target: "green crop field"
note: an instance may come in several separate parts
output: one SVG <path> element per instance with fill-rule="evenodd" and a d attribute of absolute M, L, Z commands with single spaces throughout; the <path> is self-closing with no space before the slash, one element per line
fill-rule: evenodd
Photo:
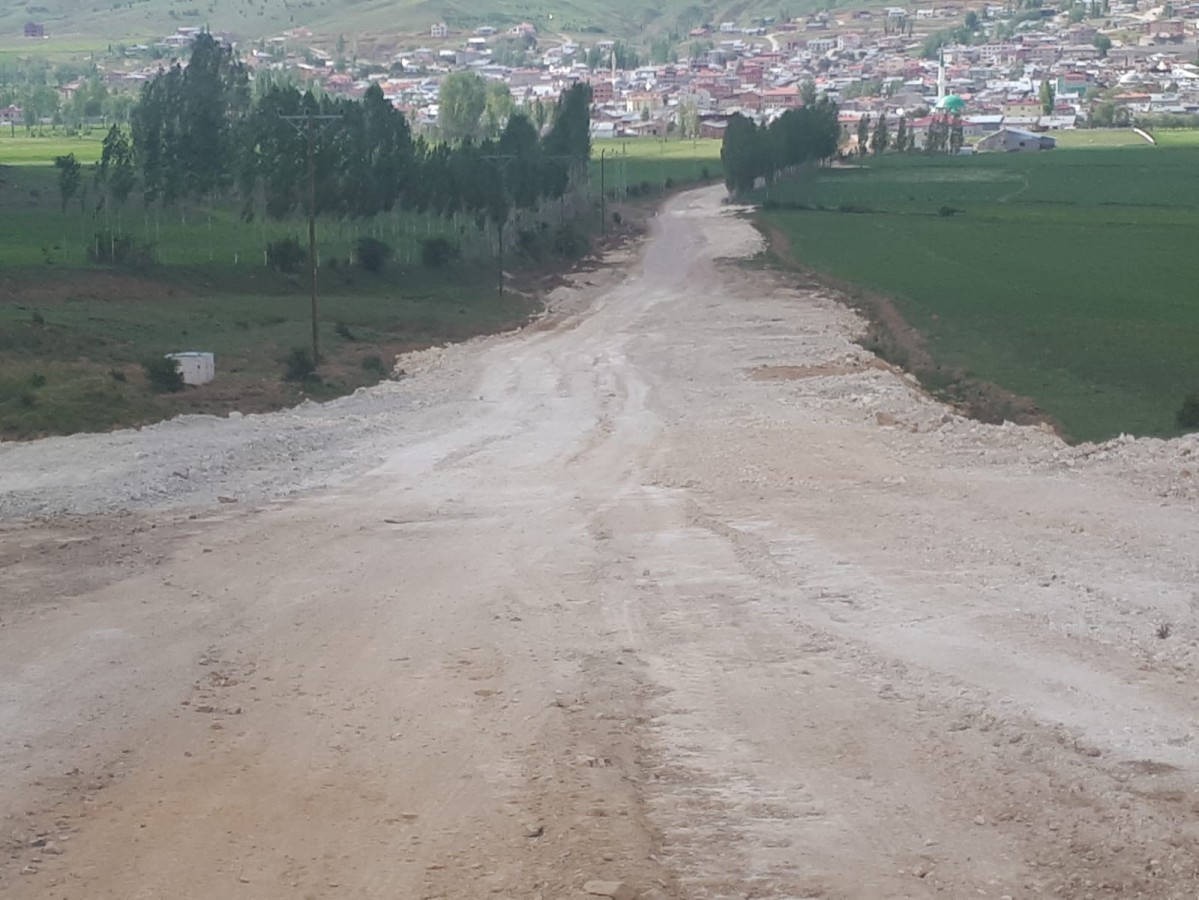
<path fill-rule="evenodd" d="M 600 156 L 604 155 L 604 186 L 610 195 L 614 190 L 622 197 L 631 189 L 652 194 L 667 188 L 699 183 L 708 180 L 721 178 L 720 141 L 711 139 L 681 140 L 672 137 L 664 141 L 656 138 L 608 139 L 594 141 L 590 176 L 592 189 L 597 195 L 600 188 Z"/>
<path fill-rule="evenodd" d="M 801 204 L 812 209 L 768 209 L 762 216 L 789 237 L 794 257 L 811 268 L 892 297 L 905 319 L 924 334 L 935 362 L 1031 398 L 1059 422 L 1073 440 L 1099 440 L 1122 432 L 1159 435 L 1176 434 L 1174 416 L 1186 395 L 1199 390 L 1199 273 L 1193 248 L 1199 244 L 1199 150 L 1143 146 L 1124 149 L 1057 150 L 1047 154 L 999 154 L 965 158 L 889 157 L 860 169 L 834 169 L 771 189 L 777 204 Z"/>
<path fill-rule="evenodd" d="M 62 136 L 28 137 L 22 127 L 0 131 L 0 166 L 52 165 L 55 157 L 72 153 L 81 164 L 87 165 L 100 160 L 103 135 L 98 130 L 89 136 L 79 137 Z"/>

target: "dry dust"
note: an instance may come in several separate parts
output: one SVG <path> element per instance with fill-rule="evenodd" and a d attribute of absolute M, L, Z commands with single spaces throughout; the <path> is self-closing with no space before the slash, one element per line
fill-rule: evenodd
<path fill-rule="evenodd" d="M 1189 897 L 1199 893 L 1199 814 L 1196 438 L 1067 446 L 1047 428 L 979 424 L 959 416 L 853 343 L 865 323 L 825 287 L 790 288 L 773 276 L 711 261 L 757 254 L 762 239 L 709 189 L 670 200 L 643 246 L 559 290 L 539 327 L 401 358 L 404 379 L 322 406 L 232 420 L 190 417 L 140 430 L 0 447 L 0 790 L 1 890 L 15 898 L 581 898 L 588 880 L 620 881 L 649 898 Z"/>

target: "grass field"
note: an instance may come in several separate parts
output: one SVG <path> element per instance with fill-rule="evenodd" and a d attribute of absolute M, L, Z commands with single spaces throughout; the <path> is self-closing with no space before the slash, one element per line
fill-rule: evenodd
<path fill-rule="evenodd" d="M 650 194 L 669 188 L 722 178 L 720 154 L 721 141 L 711 139 L 691 140 L 636 138 L 637 139 L 594 140 L 590 175 L 592 191 L 597 195 L 600 187 L 600 152 L 606 156 L 604 185 L 608 192 L 617 191 L 622 195 L 634 186 L 642 190 L 648 185 Z"/>
<path fill-rule="evenodd" d="M 98 130 L 87 136 L 74 137 L 59 135 L 43 137 L 27 136 L 24 129 L 19 126 L 14 129 L 0 129 L 0 166 L 52 165 L 55 157 L 74 153 L 79 163 L 87 165 L 100 160 L 104 134 Z"/>
<path fill-rule="evenodd" d="M 544 35 L 568 33 L 578 37 L 599 33 L 633 39 L 674 30 L 683 32 L 701 23 L 731 19 L 748 22 L 754 16 L 778 16 L 780 9 L 773 0 L 665 0 L 649 5 L 631 0 L 447 0 L 434 4 L 424 0 L 365 0 L 319 0 L 297 3 L 286 0 L 208 0 L 190 5 L 183 0 L 157 0 L 96 4 L 88 0 L 61 0 L 45 5 L 3 4 L 0 10 L 0 48 L 25 50 L 57 48 L 92 49 L 114 41 L 133 42 L 139 36 L 167 35 L 181 25 L 207 26 L 216 31 L 228 30 L 246 38 L 257 38 L 300 26 L 310 27 L 319 35 L 383 35 L 424 30 L 436 21 L 445 21 L 453 28 L 471 28 L 482 23 L 500 27 L 526 21 L 533 22 Z M 32 18 L 47 26 L 46 40 L 31 40 L 21 37 L 24 23 Z M 823 3 L 805 2 L 787 7 L 791 14 L 827 6 Z"/>
<path fill-rule="evenodd" d="M 1001 154 L 964 158 L 891 157 L 862 169 L 826 170 L 806 182 L 775 187 L 772 198 L 829 210 L 766 210 L 764 220 L 789 236 L 793 253 L 804 265 L 894 298 L 903 317 L 925 335 L 936 362 L 1033 399 L 1076 440 L 1097 440 L 1123 432 L 1164 435 L 1176 433 L 1174 417 L 1186 394 L 1199 390 L 1199 327 L 1194 249 L 1199 238 L 1199 150 L 1144 146 L 1124 149 L 1059 150 L 1043 155 Z"/>
<path fill-rule="evenodd" d="M 117 216 L 96 215 L 91 200 L 61 209 L 53 167 L 29 165 L 0 168 L 0 439 L 89 430 L 154 420 L 183 411 L 258 411 L 286 405 L 300 398 L 299 386 L 280 382 L 283 355 L 309 341 L 309 306 L 305 277 L 274 273 L 263 265 L 266 242 L 289 236 L 304 239 L 302 221 L 245 223 L 229 208 L 145 211 L 134 199 L 120 215 L 120 230 L 153 247 L 154 263 L 135 269 L 93 265 L 86 257 L 97 230 L 117 225 Z M 534 311 L 535 303 L 512 292 L 496 297 L 496 271 L 490 237 L 464 221 L 457 226 L 411 214 L 397 214 L 366 222 L 320 221 L 322 382 L 305 386 L 309 396 L 329 397 L 378 380 L 379 368 L 363 369 L 363 360 L 377 355 L 388 369 L 394 353 L 518 325 Z M 218 358 L 218 382 L 170 396 L 152 394 L 140 372 L 141 360 L 182 349 L 214 351 Z M 461 263 L 437 271 L 420 266 L 419 240 L 431 234 L 450 235 L 464 247 Z M 380 238 L 394 249 L 393 261 L 382 274 L 371 275 L 351 264 L 352 247 L 362 234 Z M 556 263 L 513 257 L 509 270 Z"/>

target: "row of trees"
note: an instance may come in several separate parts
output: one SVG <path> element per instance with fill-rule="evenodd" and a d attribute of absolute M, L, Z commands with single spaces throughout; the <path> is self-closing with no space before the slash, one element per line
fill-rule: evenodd
<path fill-rule="evenodd" d="M 916 133 L 907 125 L 906 116 L 900 115 L 893 135 L 885 116 L 880 116 L 876 122 L 868 115 L 859 118 L 856 136 L 856 148 L 858 155 L 863 156 L 868 153 L 878 156 L 888 152 L 901 153 L 914 153 L 916 148 Z M 929 124 L 924 143 L 924 152 L 930 154 L 957 153 L 964 144 L 964 129 L 961 117 L 938 115 Z"/>
<path fill-rule="evenodd" d="M 739 195 L 752 190 L 760 178 L 769 184 L 781 175 L 789 174 L 802 164 L 827 161 L 836 154 L 840 134 L 837 105 L 824 97 L 799 108 L 788 110 L 768 125 L 760 126 L 740 114 L 733 115 L 728 122 L 721 150 L 726 185 L 731 193 Z"/>
<path fill-rule="evenodd" d="M 95 180 L 117 212 L 138 191 L 145 207 L 167 208 L 183 203 L 237 202 L 245 221 L 263 215 L 277 220 L 307 209 L 308 126 L 313 128 L 316 173 L 315 212 L 349 218 L 368 218 L 398 207 L 443 215 L 467 213 L 502 225 L 513 209 L 531 209 L 544 199 L 561 197 L 590 156 L 590 88 L 579 84 L 561 96 L 543 138 L 535 124 L 506 105 L 487 105 L 493 94 L 470 83 L 449 83 L 450 120 L 474 122 L 477 128 L 462 128 L 435 144 L 413 135 L 405 116 L 387 101 L 378 86 L 372 86 L 361 101 L 302 93 L 292 85 L 273 85 L 255 99 L 245 68 L 230 50 L 203 33 L 195 42 L 188 67 L 174 66 L 147 83 L 132 114 L 130 129 L 114 125 L 105 141 Z M 59 165 L 64 207 L 80 184 L 71 159 Z M 482 137 L 489 114 L 497 117 L 491 137 Z M 332 118 L 308 124 L 310 115 Z"/>

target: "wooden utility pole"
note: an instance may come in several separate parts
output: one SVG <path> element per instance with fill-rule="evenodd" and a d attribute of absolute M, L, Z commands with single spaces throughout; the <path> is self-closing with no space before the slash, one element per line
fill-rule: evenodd
<path fill-rule="evenodd" d="M 315 144 L 317 133 L 316 123 L 321 123 L 322 127 L 332 121 L 340 120 L 340 115 L 317 115 L 310 111 L 302 115 L 280 115 L 279 117 L 293 126 L 299 134 L 306 136 L 307 150 L 308 188 L 307 210 L 308 216 L 310 297 L 311 301 L 311 334 L 313 365 L 319 365 L 318 288 L 315 215 L 316 217 L 316 173 Z"/>

